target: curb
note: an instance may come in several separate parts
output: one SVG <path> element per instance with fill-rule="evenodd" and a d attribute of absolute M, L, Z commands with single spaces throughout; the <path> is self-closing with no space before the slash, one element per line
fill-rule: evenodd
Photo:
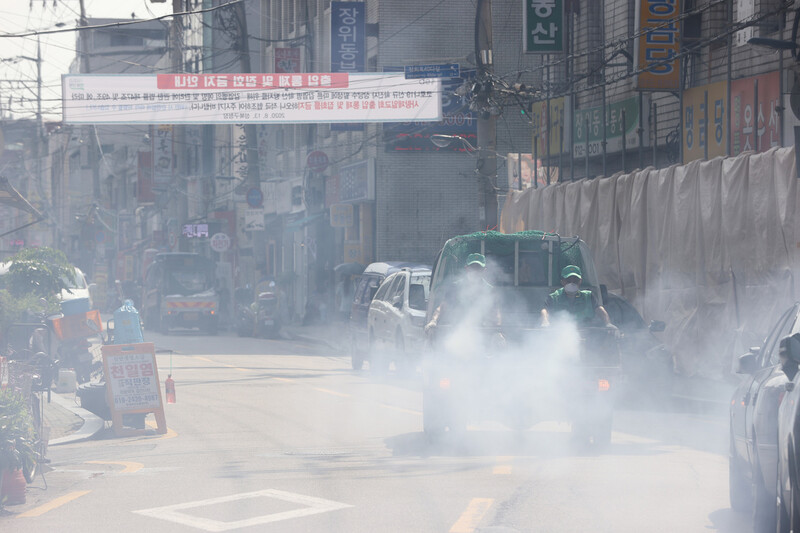
<path fill-rule="evenodd" d="M 299 340 L 307 342 L 313 344 L 324 346 L 339 351 L 340 347 L 328 341 L 304 334 L 297 334 L 289 332 L 288 334 L 292 340 Z"/>
<path fill-rule="evenodd" d="M 58 393 L 51 394 L 51 401 L 68 410 L 85 421 L 82 426 L 77 432 L 66 436 L 48 441 L 48 446 L 65 444 L 84 441 L 91 439 L 105 427 L 105 421 L 89 411 L 78 406 L 59 395 Z"/>

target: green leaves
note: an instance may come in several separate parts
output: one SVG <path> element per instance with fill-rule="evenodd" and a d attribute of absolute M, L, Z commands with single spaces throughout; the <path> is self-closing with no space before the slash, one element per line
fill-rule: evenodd
<path fill-rule="evenodd" d="M 50 298 L 61 293 L 62 289 L 67 288 L 67 280 L 75 281 L 75 270 L 69 263 L 64 253 L 59 250 L 46 247 L 40 248 L 26 248 L 20 251 L 9 259 L 10 263 L 9 271 L 3 278 L 3 287 L 16 297 L 21 297 L 33 294 L 39 298 Z"/>
<path fill-rule="evenodd" d="M 19 394 L 10 390 L 0 391 L 0 472 L 4 469 L 15 469 L 31 466 L 35 461 L 35 452 L 34 448 L 35 434 L 31 414 L 25 401 Z"/>

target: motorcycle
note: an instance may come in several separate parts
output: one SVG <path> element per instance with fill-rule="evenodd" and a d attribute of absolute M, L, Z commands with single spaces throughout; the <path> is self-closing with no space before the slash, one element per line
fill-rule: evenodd
<path fill-rule="evenodd" d="M 279 301 L 277 295 L 272 292 L 263 292 L 258 295 L 256 314 L 256 335 L 260 337 L 268 337 L 273 338 L 277 336 L 280 330 L 281 324 L 279 313 Z"/>
<path fill-rule="evenodd" d="M 252 295 L 252 290 L 247 286 L 242 288 L 237 288 L 234 293 L 235 305 L 235 326 L 238 336 L 243 337 L 249 337 L 254 335 L 255 331 L 255 313 L 251 306 L 253 302 Z"/>

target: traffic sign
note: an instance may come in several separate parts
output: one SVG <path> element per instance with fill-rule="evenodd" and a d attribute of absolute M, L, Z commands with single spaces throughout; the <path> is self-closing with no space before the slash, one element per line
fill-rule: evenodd
<path fill-rule="evenodd" d="M 217 233 L 212 236 L 210 241 L 210 245 L 213 251 L 221 253 L 226 251 L 229 249 L 231 242 L 230 238 L 227 234 L 223 233 Z"/>
<path fill-rule="evenodd" d="M 263 206 L 263 193 L 260 188 L 256 187 L 251 187 L 248 191 L 246 196 L 247 202 L 250 207 L 257 208 Z"/>
<path fill-rule="evenodd" d="M 434 64 L 432 65 L 417 65 L 405 66 L 405 79 L 443 78 L 460 78 L 460 68 L 459 64 Z"/>
<path fill-rule="evenodd" d="M 328 166 L 329 162 L 328 156 L 325 152 L 321 151 L 314 151 L 307 155 L 307 165 L 310 170 L 314 172 L 319 173 L 324 172 Z"/>

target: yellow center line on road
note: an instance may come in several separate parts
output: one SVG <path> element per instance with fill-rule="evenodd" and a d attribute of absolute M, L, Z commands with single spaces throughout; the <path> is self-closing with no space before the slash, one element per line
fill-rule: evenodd
<path fill-rule="evenodd" d="M 145 467 L 142 463 L 134 462 L 112 461 L 86 461 L 86 463 L 91 464 L 114 465 L 120 465 L 126 467 L 119 473 L 134 473 Z"/>
<path fill-rule="evenodd" d="M 449 531 L 449 533 L 473 533 L 493 503 L 495 499 L 487 498 L 473 498 L 468 505 L 466 509 Z"/>
<path fill-rule="evenodd" d="M 210 363 L 214 363 L 214 361 L 210 359 L 200 356 L 194 356 L 194 358 L 195 358 L 202 361 Z"/>
<path fill-rule="evenodd" d="M 55 499 L 47 503 L 35 508 L 18 515 L 17 518 L 24 518 L 37 517 L 42 515 L 65 504 L 91 492 L 92 491 L 75 491 Z"/>

